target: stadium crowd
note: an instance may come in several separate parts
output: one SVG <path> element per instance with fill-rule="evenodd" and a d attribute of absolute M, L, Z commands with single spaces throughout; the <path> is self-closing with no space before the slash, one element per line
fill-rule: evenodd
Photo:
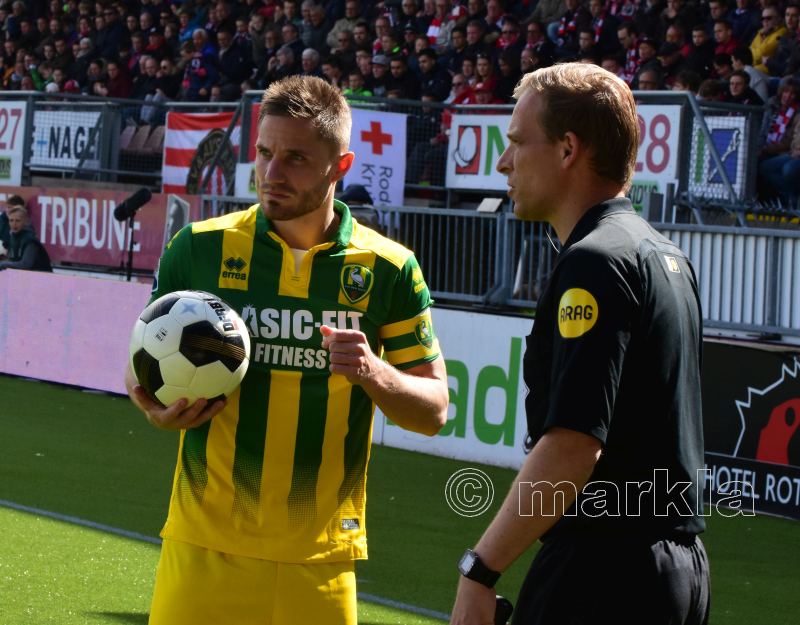
<path fill-rule="evenodd" d="M 800 0 L 706 0 L 387 0 L 379 3 L 362 0 L 81 0 L 15 0 L 1 3 L 3 89 L 90 94 L 151 101 L 229 101 L 238 99 L 245 89 L 260 89 L 290 74 L 319 75 L 349 96 L 417 99 L 450 103 L 507 104 L 521 75 L 565 59 L 600 64 L 638 90 L 689 89 L 703 99 L 766 106 L 761 176 L 782 194 L 796 194 L 791 180 L 800 165 L 800 125 L 794 114 L 800 100 Z"/>

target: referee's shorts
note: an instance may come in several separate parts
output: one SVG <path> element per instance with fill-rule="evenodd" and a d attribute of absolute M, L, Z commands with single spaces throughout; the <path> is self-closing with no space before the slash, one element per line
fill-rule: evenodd
<path fill-rule="evenodd" d="M 587 538 L 570 535 L 556 535 L 544 541 L 532 564 L 520 591 L 512 621 L 512 625 L 604 625 L 705 625 L 708 621 L 710 602 L 709 571 L 707 555 L 699 536 L 675 537 L 654 542 L 616 538 L 606 539 L 598 537 Z"/>

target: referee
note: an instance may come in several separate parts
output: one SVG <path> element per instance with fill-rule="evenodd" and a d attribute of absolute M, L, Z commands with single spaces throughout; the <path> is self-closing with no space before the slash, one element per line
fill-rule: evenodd
<path fill-rule="evenodd" d="M 496 582 L 502 572 L 536 540 L 543 541 L 519 593 L 513 623 L 520 625 L 637 624 L 706 624 L 710 605 L 708 560 L 698 534 L 703 531 L 702 496 L 703 439 L 700 384 L 702 325 L 695 275 L 683 252 L 638 217 L 625 195 L 636 161 L 640 134 L 634 100 L 623 80 L 595 66 L 568 62 L 524 76 L 514 93 L 517 102 L 508 131 L 509 144 L 496 168 L 508 176 L 509 192 L 520 219 L 549 222 L 563 244 L 553 274 L 540 299 L 524 360 L 524 379 L 530 391 L 526 401 L 530 451 L 502 507 L 473 550 L 468 548 L 458 565 L 461 574 L 451 624 L 493 624 Z"/>

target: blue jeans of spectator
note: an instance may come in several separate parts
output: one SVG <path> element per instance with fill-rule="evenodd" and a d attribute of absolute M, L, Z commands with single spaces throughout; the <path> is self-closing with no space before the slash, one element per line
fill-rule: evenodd
<path fill-rule="evenodd" d="M 787 203 L 795 202 L 800 194 L 800 158 L 794 158 L 787 154 L 768 157 L 759 163 L 759 171 L 765 190 L 772 194 L 775 194 Z"/>

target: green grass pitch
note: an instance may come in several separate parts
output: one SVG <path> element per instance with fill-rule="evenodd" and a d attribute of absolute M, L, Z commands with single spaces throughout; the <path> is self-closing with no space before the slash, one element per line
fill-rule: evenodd
<path fill-rule="evenodd" d="M 0 439 L 4 453 L 0 465 L 0 499 L 155 538 L 165 517 L 178 436 L 151 428 L 126 399 L 0 376 Z M 0 508 L 0 622 L 4 625 L 43 625 L 145 624 L 158 550 L 156 545 L 21 511 Z M 444 485 L 452 472 L 472 464 L 375 446 L 370 467 L 368 494 L 369 561 L 358 564 L 359 592 L 436 613 L 449 613 L 457 578 L 454 565 L 464 548 L 475 543 L 513 478 L 511 471 L 481 466 L 492 478 L 498 495 L 491 511 L 481 517 L 465 519 L 452 512 L 444 501 Z M 715 625 L 794 624 L 800 611 L 800 596 L 796 591 L 800 546 L 798 522 L 762 517 L 725 518 L 714 512 L 704 539 L 712 563 L 712 621 Z M 359 602 L 359 622 L 363 625 L 428 625 L 442 621 L 363 600 Z M 513 599 L 531 555 L 527 555 L 502 577 L 498 590 Z"/>

